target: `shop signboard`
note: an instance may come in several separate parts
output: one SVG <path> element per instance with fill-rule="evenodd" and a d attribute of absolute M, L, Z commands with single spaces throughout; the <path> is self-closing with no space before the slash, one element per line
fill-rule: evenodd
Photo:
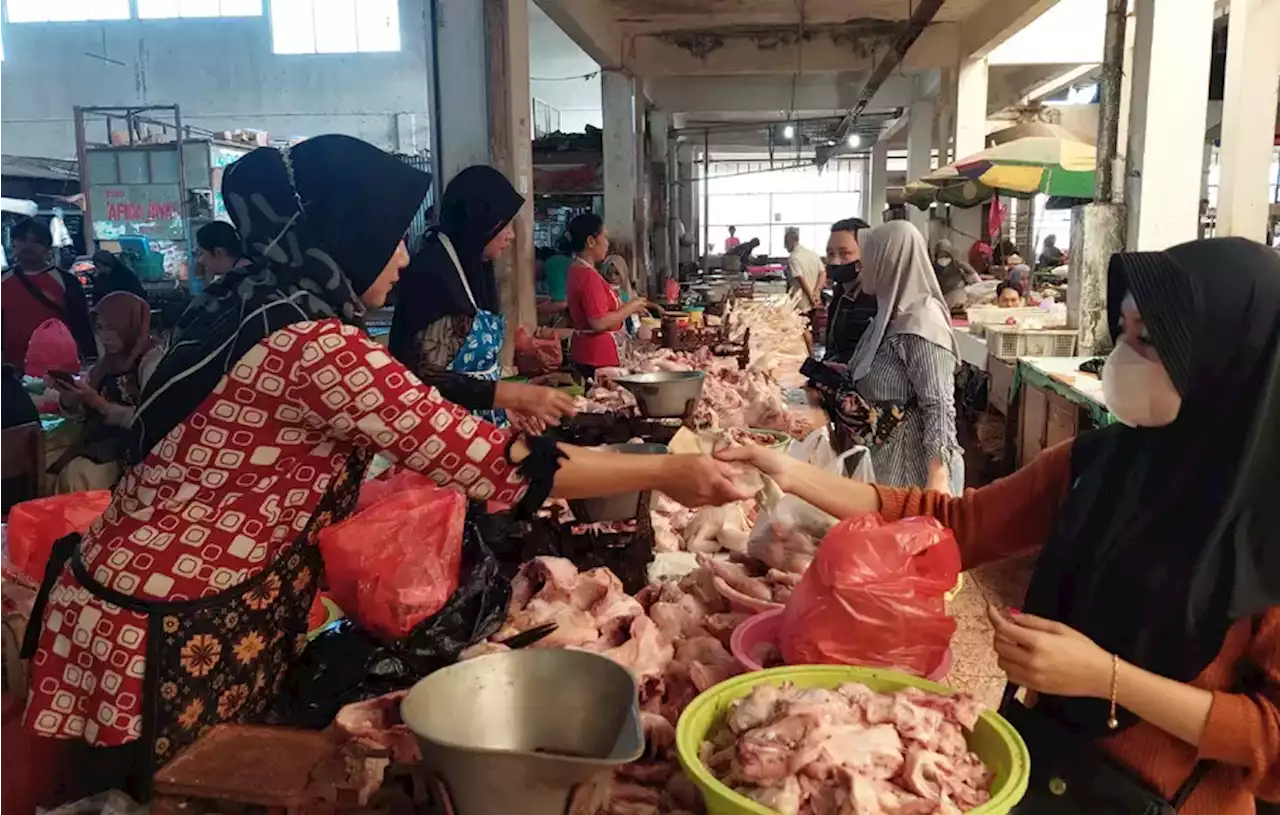
<path fill-rule="evenodd" d="M 89 197 L 95 237 L 99 239 L 115 239 L 124 235 L 142 235 L 153 239 L 184 240 L 184 228 L 179 184 L 112 184 L 90 186 Z"/>

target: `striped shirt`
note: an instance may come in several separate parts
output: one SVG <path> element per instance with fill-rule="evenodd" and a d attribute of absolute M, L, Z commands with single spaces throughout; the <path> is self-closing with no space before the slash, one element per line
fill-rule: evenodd
<path fill-rule="evenodd" d="M 888 486 L 923 487 L 927 481 L 929 460 L 937 458 L 948 465 L 951 496 L 961 495 L 964 484 L 963 451 L 957 441 L 954 380 L 957 363 L 951 351 L 916 335 L 898 333 L 887 338 L 879 348 L 868 373 L 856 383 L 857 391 L 868 401 L 916 402 L 909 408 L 907 420 L 893 432 L 886 443 L 870 448 L 876 483 Z"/>

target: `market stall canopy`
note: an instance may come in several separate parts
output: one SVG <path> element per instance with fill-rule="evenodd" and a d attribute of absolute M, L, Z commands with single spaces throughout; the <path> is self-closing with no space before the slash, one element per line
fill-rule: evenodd
<path fill-rule="evenodd" d="M 936 170 L 904 187 L 904 199 L 923 209 L 935 202 L 967 207 L 979 204 L 998 194 L 1027 198 L 1040 193 L 1061 198 L 1086 199 L 1092 197 L 1096 156 L 1094 147 L 1070 138 L 1041 136 L 1031 136 L 1002 143 Z"/>

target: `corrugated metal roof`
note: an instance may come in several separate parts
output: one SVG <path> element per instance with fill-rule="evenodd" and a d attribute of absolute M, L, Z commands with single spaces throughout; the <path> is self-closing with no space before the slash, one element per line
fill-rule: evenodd
<path fill-rule="evenodd" d="M 12 177 L 60 180 L 79 180 L 78 162 L 71 160 L 50 158 L 2 155 L 0 159 L 0 174 Z"/>

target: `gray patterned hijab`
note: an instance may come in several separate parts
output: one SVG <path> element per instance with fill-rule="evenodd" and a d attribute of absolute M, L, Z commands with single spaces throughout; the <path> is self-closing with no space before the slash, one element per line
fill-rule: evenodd
<path fill-rule="evenodd" d="M 361 326 L 364 308 L 359 298 L 383 270 L 430 188 L 430 176 L 363 141 L 339 134 L 315 137 L 288 149 L 258 148 L 228 167 L 221 191 L 243 242 L 248 266 L 239 267 L 210 286 L 189 305 L 177 324 L 168 349 L 146 387 L 135 415 L 131 464 L 140 461 L 165 434 L 195 411 L 235 362 L 265 337 L 293 323 L 334 318 Z"/>

